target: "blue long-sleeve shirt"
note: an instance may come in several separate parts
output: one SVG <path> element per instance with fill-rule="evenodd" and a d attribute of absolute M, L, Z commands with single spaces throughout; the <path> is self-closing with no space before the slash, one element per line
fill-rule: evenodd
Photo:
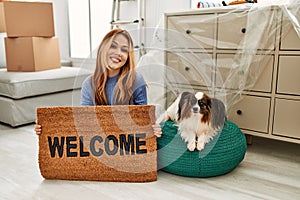
<path fill-rule="evenodd" d="M 142 75 L 138 73 L 136 73 L 136 78 L 135 83 L 133 88 L 134 90 L 133 95 L 133 99 L 132 104 L 135 105 L 146 105 L 147 103 L 147 97 L 146 84 L 144 79 Z M 82 106 L 94 106 L 96 105 L 93 94 L 94 88 L 92 88 L 90 80 L 91 80 L 91 76 L 89 76 L 83 81 L 81 91 L 81 100 L 80 102 Z M 108 77 L 106 85 L 106 93 L 109 105 L 113 105 L 113 103 L 114 89 L 117 82 L 118 76 L 117 74 L 116 76 L 112 77 Z"/>

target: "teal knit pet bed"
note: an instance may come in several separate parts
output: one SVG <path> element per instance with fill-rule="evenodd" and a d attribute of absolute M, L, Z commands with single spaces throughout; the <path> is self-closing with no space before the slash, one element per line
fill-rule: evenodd
<path fill-rule="evenodd" d="M 194 177 L 210 177 L 222 175 L 230 172 L 237 167 L 244 158 L 247 147 L 245 135 L 241 131 L 237 125 L 230 121 L 226 121 L 225 125 L 220 133 L 219 133 L 207 144 L 205 146 L 204 150 L 200 151 L 196 150 L 191 152 L 187 148 L 179 133 L 177 128 L 172 121 L 167 121 L 162 126 L 162 137 L 157 139 L 158 151 L 158 169 L 174 174 L 183 176 Z"/>

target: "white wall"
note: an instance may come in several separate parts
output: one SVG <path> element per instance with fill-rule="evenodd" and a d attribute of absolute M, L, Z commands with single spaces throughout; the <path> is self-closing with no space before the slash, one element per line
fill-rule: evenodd
<path fill-rule="evenodd" d="M 67 0 L 36 0 L 34 1 L 43 2 L 52 2 L 53 4 L 54 19 L 55 27 L 55 32 L 56 36 L 59 40 L 60 50 L 61 59 L 64 60 L 68 60 L 69 58 L 69 39 L 68 34 L 69 36 L 68 23 L 68 17 Z"/>
<path fill-rule="evenodd" d="M 69 35 L 68 12 L 68 0 L 27 0 L 29 1 L 52 2 L 53 4 L 54 13 L 55 33 L 59 40 L 61 59 L 64 60 L 69 60 Z M 146 18 L 145 16 L 146 27 L 152 28 L 156 27 L 160 20 L 162 20 L 163 14 L 165 11 L 169 11 L 182 10 L 189 9 L 190 5 L 190 0 L 145 0 L 146 2 L 146 12 L 145 10 Z M 5 60 L 3 39 L 6 34 L 1 34 L 0 37 L 1 42 L 0 45 L 0 61 L 1 59 L 0 65 L 5 66 Z M 136 13 L 133 6 L 132 6 L 134 2 L 130 2 L 131 5 L 126 8 L 126 6 L 122 12 L 130 18 L 130 15 L 134 15 Z M 147 33 L 147 38 L 151 38 L 151 33 Z M 146 39 L 146 46 L 148 41 L 150 39 Z M 19 0 L 22 1 L 27 1 L 25 0 Z M 80 15 L 80 13 L 77 14 Z"/>
<path fill-rule="evenodd" d="M 66 60 L 70 59 L 69 58 L 69 36 L 68 13 L 67 0 L 53 0 L 54 14 L 55 27 L 56 35 L 59 38 L 61 59 Z"/>
<path fill-rule="evenodd" d="M 190 6 L 190 1 L 188 0 L 146 0 L 146 17 L 145 21 L 146 23 L 146 27 L 156 27 L 156 26 L 162 18 L 164 11 L 187 10 Z M 44 1 L 53 2 L 54 10 L 54 14 L 55 26 L 56 34 L 60 41 L 61 55 L 62 59 L 69 59 L 69 36 L 68 23 L 67 0 L 41 0 Z M 128 15 L 132 14 L 132 7 L 127 7 L 129 8 L 124 7 L 125 11 L 121 11 L 128 14 Z M 127 10 L 128 8 L 128 12 L 126 12 Z"/>

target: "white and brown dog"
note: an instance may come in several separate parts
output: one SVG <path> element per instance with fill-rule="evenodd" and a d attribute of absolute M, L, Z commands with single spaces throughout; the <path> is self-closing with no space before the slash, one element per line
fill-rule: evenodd
<path fill-rule="evenodd" d="M 196 94 L 189 92 L 184 92 L 179 95 L 175 101 L 167 110 L 164 115 L 164 121 L 170 120 L 174 121 L 177 125 L 182 138 L 187 144 L 187 148 L 191 151 L 194 151 L 196 147 L 199 151 L 203 150 L 206 144 L 223 128 L 226 118 L 226 114 L 225 107 L 222 101 L 215 98 L 211 98 L 206 94 L 201 92 L 197 92 Z"/>

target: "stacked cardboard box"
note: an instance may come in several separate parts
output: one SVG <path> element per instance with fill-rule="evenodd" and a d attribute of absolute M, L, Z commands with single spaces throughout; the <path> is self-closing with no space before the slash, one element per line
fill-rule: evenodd
<path fill-rule="evenodd" d="M 46 70 L 60 67 L 60 60 L 59 43 L 58 38 L 55 37 L 54 25 L 53 8 L 52 3 L 44 2 L 30 2 L 8 1 L 4 1 L 2 7 L 3 22 L 0 21 L 0 31 L 4 29 L 7 34 L 5 41 L 6 63 L 8 71 L 21 71 L 28 72 Z M 0 7 L 0 16 L 1 14 L 1 5 Z M 1 29 L 1 23 L 3 24 Z"/>

